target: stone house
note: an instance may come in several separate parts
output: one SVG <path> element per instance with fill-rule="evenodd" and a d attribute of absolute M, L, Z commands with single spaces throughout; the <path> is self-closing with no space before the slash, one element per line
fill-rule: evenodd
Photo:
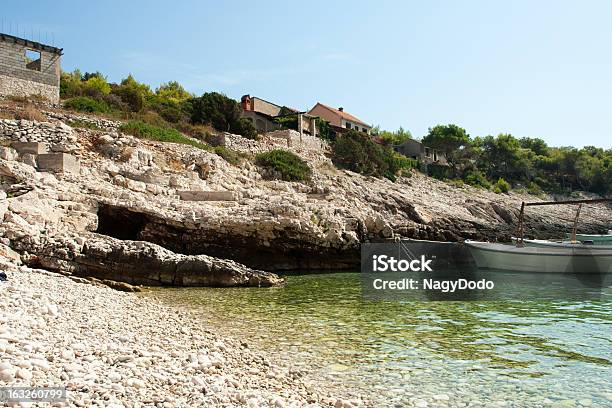
<path fill-rule="evenodd" d="M 426 164 L 432 164 L 447 165 L 446 155 L 442 152 L 439 152 L 435 149 L 426 146 L 418 140 L 408 139 L 402 143 L 394 146 L 393 147 L 395 151 L 407 157 L 414 159 Z"/>
<path fill-rule="evenodd" d="M 53 103 L 59 103 L 60 69 L 60 62 L 63 49 L 5 34 L 0 33 L 0 96 L 18 96 L 25 97 L 33 95 L 41 96 Z"/>
<path fill-rule="evenodd" d="M 282 128 L 279 124 L 274 121 L 275 118 L 290 116 L 296 116 L 297 122 L 297 131 L 301 134 L 317 135 L 315 117 L 310 115 L 305 112 L 301 112 L 295 109 L 284 107 L 254 96 L 247 95 L 243 95 L 241 99 L 241 106 L 242 110 L 241 117 L 245 118 L 251 121 L 259 133 L 265 133 L 278 130 Z"/>
<path fill-rule="evenodd" d="M 338 134 L 344 133 L 352 129 L 368 134 L 370 134 L 372 126 L 368 124 L 347 112 L 341 107 L 337 109 L 328 106 L 318 102 L 308 113 L 315 117 L 319 117 L 329 122 L 332 129 Z"/>

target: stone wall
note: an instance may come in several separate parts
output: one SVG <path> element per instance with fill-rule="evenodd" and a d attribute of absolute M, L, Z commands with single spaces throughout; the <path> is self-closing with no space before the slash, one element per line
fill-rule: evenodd
<path fill-rule="evenodd" d="M 0 95 L 13 95 L 18 96 L 41 95 L 53 103 L 59 103 L 60 62 L 61 57 L 59 53 L 50 51 L 40 44 L 30 47 L 7 38 L 0 40 Z M 26 56 L 26 51 L 31 49 L 40 53 L 40 63 L 36 64 L 36 69 L 28 68 L 29 62 Z"/>
<path fill-rule="evenodd" d="M 71 127 L 62 123 L 38 122 L 23 120 L 0 119 L 0 140 L 2 139 L 17 142 L 42 142 L 50 145 L 72 143 L 76 142 L 76 136 Z"/>
<path fill-rule="evenodd" d="M 286 129 L 266 133 L 266 136 L 275 139 L 282 139 L 287 141 L 287 147 L 299 147 L 307 149 L 316 150 L 320 149 L 325 148 L 326 143 L 321 139 L 317 137 L 305 134 L 300 135 L 300 133 L 294 130 L 290 129 Z"/>
<path fill-rule="evenodd" d="M 120 126 L 121 126 L 122 122 L 103 118 L 86 116 L 86 115 L 63 112 L 43 111 L 43 113 L 49 118 L 61 121 L 68 124 L 72 124 L 74 122 L 85 122 L 98 128 L 104 130 L 111 132 L 116 132 Z"/>
<path fill-rule="evenodd" d="M 53 104 L 59 103 L 59 87 L 57 86 L 40 83 L 11 77 L 4 75 L 0 75 L 0 95 L 5 96 L 11 96 L 28 97 L 34 95 L 43 97 Z"/>

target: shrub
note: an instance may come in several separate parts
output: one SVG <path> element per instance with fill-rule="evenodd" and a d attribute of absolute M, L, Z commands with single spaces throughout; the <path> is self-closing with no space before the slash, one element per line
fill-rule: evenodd
<path fill-rule="evenodd" d="M 507 181 L 502 178 L 499 178 L 496 183 L 494 189 L 494 190 L 497 194 L 498 190 L 501 193 L 508 193 L 510 189 L 510 185 Z"/>
<path fill-rule="evenodd" d="M 126 86 L 122 85 L 114 88 L 112 91 L 113 94 L 118 96 L 122 102 L 126 104 L 132 112 L 138 112 L 142 110 L 144 106 L 144 97 L 141 91 L 137 87 L 131 86 Z"/>
<path fill-rule="evenodd" d="M 541 195 L 543 192 L 542 188 L 536 183 L 534 182 L 529 182 L 527 187 L 527 191 L 529 194 L 536 195 Z"/>
<path fill-rule="evenodd" d="M 140 121 L 131 121 L 124 124 L 118 129 L 123 133 L 130 134 L 136 137 L 156 141 L 184 144 L 199 148 L 203 150 L 210 151 L 210 147 L 209 146 L 185 136 L 173 128 L 157 126 Z"/>
<path fill-rule="evenodd" d="M 195 124 L 208 124 L 220 131 L 226 131 L 241 135 L 252 140 L 257 138 L 257 134 L 256 130 L 250 121 L 240 117 L 241 109 L 238 102 L 220 93 L 213 92 L 203 94 L 201 97 L 191 99 L 185 102 L 191 114 L 191 121 Z"/>
<path fill-rule="evenodd" d="M 111 91 L 111 87 L 103 76 L 99 75 L 95 75 L 88 78 L 84 84 L 85 87 L 89 89 L 93 89 L 102 94 L 109 94 Z"/>
<path fill-rule="evenodd" d="M 173 102 L 169 100 L 162 100 L 156 96 L 147 100 L 147 104 L 154 110 L 160 114 L 165 120 L 171 123 L 175 123 L 186 122 L 189 120 L 189 115 L 184 111 L 179 103 Z"/>
<path fill-rule="evenodd" d="M 271 169 L 281 174 L 281 179 L 287 181 L 306 181 L 311 179 L 312 172 L 307 163 L 298 156 L 291 152 L 281 149 L 277 149 L 256 155 L 256 164 L 266 168 Z"/>
<path fill-rule="evenodd" d="M 234 125 L 233 132 L 238 134 L 248 139 L 257 140 L 258 138 L 258 134 L 256 129 L 252 123 L 248 119 L 242 118 Z"/>
<path fill-rule="evenodd" d="M 321 118 L 318 117 L 315 119 L 315 123 L 318 130 L 318 136 L 324 140 L 331 141 L 335 140 L 335 132 L 333 131 L 329 122 Z"/>
<path fill-rule="evenodd" d="M 367 135 L 352 130 L 336 138 L 332 145 L 332 160 L 337 166 L 366 175 L 378 177 L 384 177 L 394 180 L 398 171 L 404 168 L 414 165 L 413 161 L 404 159 L 387 147 L 382 146 L 373 142 L 371 138 Z"/>
<path fill-rule="evenodd" d="M 463 178 L 466 183 L 472 186 L 477 187 L 481 187 L 487 189 L 491 189 L 491 184 L 482 172 L 474 169 L 475 170 L 470 170 L 465 173 Z"/>
<path fill-rule="evenodd" d="M 233 165 L 237 166 L 241 164 L 245 158 L 245 155 L 234 150 L 232 150 L 224 146 L 216 146 L 213 151 L 229 163 Z"/>
<path fill-rule="evenodd" d="M 298 130 L 298 124 L 297 115 L 291 115 L 289 116 L 282 116 L 274 118 L 274 122 L 283 127 L 289 129 Z M 282 114 L 282 110 L 281 108 L 281 113 L 278 115 Z"/>
<path fill-rule="evenodd" d="M 110 93 L 112 94 L 104 94 L 97 98 L 103 101 L 109 106 L 109 110 L 114 110 L 124 112 L 130 111 L 129 106 L 121 100 L 120 96 Z"/>
<path fill-rule="evenodd" d="M 82 90 L 81 75 L 80 71 L 76 70 L 71 73 L 66 72 L 62 72 L 60 78 L 60 94 L 61 98 L 68 98 L 82 95 Z"/>
<path fill-rule="evenodd" d="M 190 93 L 185 90 L 183 86 L 176 81 L 170 81 L 170 82 L 162 84 L 156 89 L 156 95 L 162 99 L 170 102 L 177 103 L 184 101 L 193 97 Z"/>
<path fill-rule="evenodd" d="M 79 119 L 74 119 L 69 122 L 69 123 L 71 127 L 76 128 L 84 128 L 94 130 L 102 130 L 99 126 L 92 122 L 86 121 Z"/>
<path fill-rule="evenodd" d="M 231 125 L 238 121 L 240 117 L 240 106 L 236 101 L 220 93 L 214 92 L 204 94 L 200 97 L 191 100 L 192 112 L 191 119 L 193 123 L 210 124 L 216 129 L 222 131 L 230 131 Z"/>
<path fill-rule="evenodd" d="M 209 141 L 209 137 L 214 133 L 214 129 L 212 127 L 205 125 L 193 125 L 188 122 L 181 122 L 171 125 L 175 128 L 185 134 L 197 139 L 202 140 L 211 145 L 216 146 Z M 216 145 L 223 144 L 221 143 L 217 143 Z"/>
<path fill-rule="evenodd" d="M 109 111 L 109 107 L 105 102 L 98 100 L 85 96 L 80 96 L 69 99 L 63 104 L 66 108 L 81 112 L 96 113 L 105 113 Z"/>
<path fill-rule="evenodd" d="M 450 179 L 446 181 L 448 182 L 448 183 L 456 187 L 458 187 L 462 188 L 464 185 L 464 181 L 460 179 Z"/>
<path fill-rule="evenodd" d="M 131 120 L 138 121 L 142 122 L 159 127 L 165 128 L 169 128 L 172 126 L 164 120 L 157 112 L 149 111 L 143 111 L 145 112 L 136 113 L 131 115 Z"/>

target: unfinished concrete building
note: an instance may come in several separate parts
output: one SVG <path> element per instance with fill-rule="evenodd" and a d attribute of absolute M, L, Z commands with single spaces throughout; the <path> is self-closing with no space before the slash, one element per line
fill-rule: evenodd
<path fill-rule="evenodd" d="M 45 98 L 52 103 L 59 103 L 60 71 L 60 61 L 62 53 L 62 49 L 6 34 L 0 33 L 0 96 L 13 96 L 28 97 L 33 95 Z"/>

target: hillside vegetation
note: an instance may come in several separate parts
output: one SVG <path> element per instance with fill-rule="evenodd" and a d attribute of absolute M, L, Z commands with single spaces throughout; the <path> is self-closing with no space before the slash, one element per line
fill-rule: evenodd
<path fill-rule="evenodd" d="M 550 147 L 541 138 L 517 138 L 509 134 L 500 134 L 496 136 L 470 137 L 465 130 L 455 125 L 439 125 L 429 129 L 429 133 L 423 139 L 423 143 L 445 153 L 450 166 L 442 169 L 432 166 L 429 173 L 437 177 L 460 180 L 472 185 L 487 188 L 493 187 L 496 192 L 506 192 L 510 187 L 519 188 L 534 194 L 545 192 L 566 194 L 576 190 L 582 190 L 604 195 L 612 193 L 612 150 L 588 146 L 580 149 L 572 147 Z"/>
<path fill-rule="evenodd" d="M 472 137 L 462 128 L 454 124 L 433 126 L 422 140 L 425 145 L 436 149 L 447 157 L 448 167 L 432 164 L 425 166 L 395 153 L 392 148 L 413 136 L 402 128 L 394 132 L 373 128 L 372 133 L 379 143 L 374 143 L 370 136 L 352 131 L 336 139 L 327 122 L 318 119 L 319 135 L 331 143 L 333 161 L 336 166 L 375 177 L 385 177 L 393 180 L 405 170 L 416 167 L 439 179 L 447 179 L 456 184 L 464 183 L 502 193 L 515 189 L 535 194 L 546 192 L 568 194 L 575 190 L 582 190 L 604 195 L 612 193 L 612 151 L 590 146 L 579 149 L 572 147 L 550 147 L 540 138 L 518 138 L 509 134 L 491 135 Z M 257 132 L 249 121 L 240 118 L 240 106 L 238 102 L 218 92 L 208 92 L 196 97 L 175 81 L 164 83 L 154 90 L 148 85 L 138 82 L 130 74 L 119 83 L 109 83 L 101 73 L 83 73 L 76 71 L 61 74 L 61 93 L 65 107 L 77 111 L 104 115 L 133 121 L 124 130 L 141 137 L 162 138 L 199 147 L 209 147 L 184 137 L 180 133 L 205 141 L 214 132 L 226 131 L 252 139 L 257 138 Z M 288 115 L 277 118 L 277 123 L 287 128 L 297 128 L 296 117 Z M 225 156 L 232 156 L 231 152 L 223 151 Z"/>

